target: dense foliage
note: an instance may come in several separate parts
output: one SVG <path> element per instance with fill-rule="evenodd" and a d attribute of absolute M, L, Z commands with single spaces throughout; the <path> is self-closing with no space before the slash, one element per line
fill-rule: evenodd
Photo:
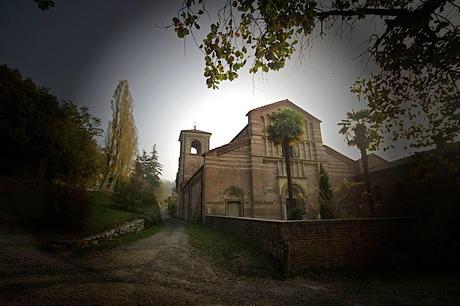
<path fill-rule="evenodd" d="M 178 201 L 177 197 L 177 193 L 173 191 L 171 195 L 167 197 L 166 203 L 168 212 L 171 217 L 176 217 L 177 201 Z"/>
<path fill-rule="evenodd" d="M 360 97 L 367 101 L 371 111 L 391 140 L 409 139 L 412 147 L 426 147 L 452 141 L 460 132 L 460 109 L 457 104 L 460 99 L 458 87 L 460 74 L 460 29 L 458 15 L 460 11 L 459 1 L 433 0 L 365 1 L 351 0 L 290 0 L 286 1 L 272 0 L 223 0 L 216 16 L 207 10 L 207 2 L 202 0 L 186 0 L 170 24 L 180 39 L 192 35 L 195 40 L 200 39 L 200 17 L 211 18 L 211 25 L 199 48 L 203 49 L 205 64 L 204 74 L 208 88 L 217 88 L 221 81 L 237 79 L 239 70 L 250 62 L 250 73 L 282 69 L 296 50 L 304 50 L 306 45 L 325 35 L 336 35 L 338 31 L 351 30 L 360 22 L 374 29 L 369 35 L 368 45 L 363 47 L 362 54 L 368 53 L 380 69 L 367 80 L 358 80 L 352 90 Z"/>
<path fill-rule="evenodd" d="M 128 178 L 118 182 L 115 188 L 114 196 L 114 203 L 118 206 L 124 207 L 125 209 L 134 210 L 140 207 L 153 207 L 157 210 L 160 210 L 155 195 L 155 191 L 160 184 L 161 165 L 158 161 L 158 155 L 155 146 L 149 154 L 144 151 L 142 155 L 138 155 L 135 161 L 135 165 L 134 170 Z"/>
<path fill-rule="evenodd" d="M 352 181 L 344 178 L 338 186 L 334 188 L 333 193 L 332 209 L 337 213 L 337 217 L 342 217 L 353 218 L 358 216 L 361 217 L 369 217 L 368 200 L 367 193 L 363 182 Z"/>
<path fill-rule="evenodd" d="M 69 101 L 60 101 L 46 89 L 39 87 L 29 79 L 23 80 L 19 71 L 0 65 L 0 135 L 2 142 L 0 174 L 5 176 L 26 177 L 34 178 L 38 182 L 51 181 L 79 185 L 85 184 L 97 174 L 101 164 L 101 153 L 94 137 L 101 135 L 100 120 L 90 114 L 86 107 L 78 107 Z"/>
<path fill-rule="evenodd" d="M 306 214 L 305 209 L 301 207 L 293 207 L 287 210 L 287 219 L 292 220 L 302 220 Z"/>
<path fill-rule="evenodd" d="M 337 124 L 340 126 L 340 134 L 344 135 L 347 145 L 357 147 L 361 151 L 373 151 L 378 149 L 382 138 L 378 131 L 378 127 L 372 117 L 369 109 L 362 109 L 357 111 L 353 110 L 351 112 L 347 112 L 346 116 L 347 117 Z"/>
<path fill-rule="evenodd" d="M 368 156 L 367 153 L 370 150 L 376 150 L 380 144 L 382 138 L 378 130 L 378 126 L 375 120 L 372 119 L 370 110 L 366 109 L 356 111 L 348 112 L 347 117 L 338 124 L 341 128 L 339 132 L 344 135 L 347 145 L 351 146 L 355 146 L 360 150 L 361 156 L 361 161 L 369 204 L 371 209 L 371 212 L 374 213 L 374 206 L 371 186 L 369 176 Z"/>

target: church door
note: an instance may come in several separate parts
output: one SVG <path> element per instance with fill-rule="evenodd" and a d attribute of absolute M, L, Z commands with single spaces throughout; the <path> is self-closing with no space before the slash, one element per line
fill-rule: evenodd
<path fill-rule="evenodd" d="M 228 216 L 241 217 L 242 215 L 242 206 L 240 201 L 228 201 L 226 207 L 226 215 Z"/>

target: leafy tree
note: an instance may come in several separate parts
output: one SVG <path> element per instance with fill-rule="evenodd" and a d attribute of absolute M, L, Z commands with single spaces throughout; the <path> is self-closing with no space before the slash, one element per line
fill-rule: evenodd
<path fill-rule="evenodd" d="M 362 207 L 365 207 L 368 202 L 367 194 L 365 191 L 365 187 L 363 182 L 359 182 L 343 179 L 340 185 L 334 188 L 333 193 L 333 197 L 332 204 L 337 214 L 337 217 L 344 218 L 353 218 L 367 216 L 367 214 L 363 214 Z"/>
<path fill-rule="evenodd" d="M 46 10 L 52 7 L 54 7 L 55 4 L 53 0 L 34 0 L 34 2 L 36 2 L 38 6 L 41 10 Z"/>
<path fill-rule="evenodd" d="M 268 139 L 278 145 L 280 144 L 282 147 L 285 161 L 287 178 L 288 192 L 288 207 L 292 207 L 292 201 L 293 197 L 292 192 L 292 180 L 290 162 L 290 147 L 293 143 L 297 142 L 303 133 L 302 126 L 302 116 L 297 112 L 288 108 L 282 110 L 277 112 L 270 116 L 270 122 L 267 128 Z"/>
<path fill-rule="evenodd" d="M 166 208 L 167 202 L 168 197 L 170 196 L 170 192 L 168 192 L 167 186 L 164 181 L 160 181 L 158 186 L 155 191 L 155 196 L 157 200 L 159 203 L 161 209 L 162 209 Z"/>
<path fill-rule="evenodd" d="M 175 214 L 176 214 L 177 198 L 177 193 L 173 191 L 171 195 L 169 195 L 166 202 L 167 202 L 167 206 L 168 212 L 171 217 L 176 217 Z"/>
<path fill-rule="evenodd" d="M 156 150 L 156 146 L 153 146 L 152 151 L 148 154 L 144 149 L 142 155 L 138 155 L 136 159 L 135 166 L 135 175 L 141 177 L 147 181 L 152 187 L 158 187 L 160 184 L 160 177 L 162 169 L 162 165 L 158 162 L 158 154 Z"/>
<path fill-rule="evenodd" d="M 348 112 L 347 114 L 347 118 L 342 120 L 338 125 L 341 126 L 340 133 L 344 135 L 347 145 L 352 146 L 356 146 L 360 151 L 366 189 L 368 195 L 368 199 L 372 214 L 374 214 L 374 207 L 372 195 L 372 191 L 369 178 L 367 150 L 376 150 L 381 142 L 381 138 L 374 120 L 371 118 L 369 109 L 361 109 L 363 110 Z"/>
<path fill-rule="evenodd" d="M 2 99 L 0 106 L 0 135 L 3 144 L 0 156 L 3 162 L 0 166 L 0 174 L 4 175 L 24 178 L 31 177 L 35 178 L 36 183 L 57 181 L 68 184 L 77 185 L 84 185 L 98 173 L 100 167 L 101 153 L 95 140 L 102 132 L 99 119 L 91 115 L 86 107 L 78 107 L 69 101 L 61 101 L 44 88 L 40 88 L 29 79 L 23 80 L 18 70 L 11 69 L 4 65 L 0 65 L 0 95 Z"/>
<path fill-rule="evenodd" d="M 331 210 L 332 200 L 333 193 L 329 181 L 329 177 L 321 162 L 320 166 L 319 181 L 319 194 L 320 212 L 321 218 L 326 219 L 330 219 L 334 218 L 334 214 Z"/>
<path fill-rule="evenodd" d="M 104 151 L 105 157 L 105 168 L 101 188 L 106 188 L 113 189 L 116 184 L 121 180 L 126 180 L 132 168 L 136 154 L 137 142 L 137 131 L 134 120 L 133 111 L 133 100 L 130 93 L 128 83 L 125 79 L 119 82 L 119 83 L 113 95 L 113 100 L 111 101 L 112 115 L 112 119 L 108 124 Z"/>
<path fill-rule="evenodd" d="M 63 102 L 60 107 L 61 111 L 62 120 L 58 121 L 58 136 L 61 141 L 55 145 L 57 150 L 60 154 L 59 158 L 60 162 L 58 166 L 60 171 L 65 176 L 60 178 L 67 180 L 67 182 L 78 185 L 85 184 L 99 174 L 102 168 L 103 162 L 102 153 L 94 138 L 100 135 L 103 131 L 99 128 L 100 120 L 90 114 L 87 108 L 83 107 L 79 108 L 70 102 Z"/>
<path fill-rule="evenodd" d="M 158 157 L 155 146 L 154 146 L 151 153 L 147 153 L 143 151 L 142 155 L 137 155 L 135 162 L 134 170 L 128 178 L 122 179 L 119 182 L 115 187 L 114 202 L 118 205 L 133 210 L 141 206 L 158 208 L 158 204 L 155 195 L 156 190 L 160 184 L 161 165 L 158 161 Z"/>
<path fill-rule="evenodd" d="M 379 121 L 383 129 L 391 135 L 392 140 L 409 139 L 413 147 L 423 147 L 452 141 L 460 134 L 460 110 L 458 103 L 460 97 L 458 88 L 460 73 L 459 1 L 435 0 L 364 1 L 348 0 L 332 1 L 276 0 L 224 0 L 214 21 L 206 8 L 206 0 L 186 0 L 170 24 L 180 39 L 190 35 L 199 40 L 200 18 L 204 15 L 211 18 L 211 25 L 199 48 L 203 49 L 205 64 L 204 74 L 208 88 L 217 88 L 221 81 L 237 79 L 239 70 L 251 60 L 250 73 L 282 69 L 295 51 L 316 38 L 337 32 L 337 28 L 345 25 L 351 29 L 358 23 L 373 23 L 374 31 L 369 35 L 368 44 L 363 53 L 368 53 L 380 70 L 368 80 L 358 80 L 352 90 L 361 98 L 367 100 L 374 119 Z"/>

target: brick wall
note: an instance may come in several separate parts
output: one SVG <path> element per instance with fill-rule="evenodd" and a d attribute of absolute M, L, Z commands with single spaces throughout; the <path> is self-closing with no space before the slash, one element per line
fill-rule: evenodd
<path fill-rule="evenodd" d="M 384 261 L 389 264 L 395 263 L 402 260 L 411 260 L 414 248 L 421 239 L 421 219 L 416 217 L 359 219 L 315 220 L 295 221 L 270 220 L 243 218 L 237 218 L 221 216 L 206 216 L 205 223 L 209 226 L 227 232 L 232 233 L 244 239 L 253 241 L 270 254 L 284 263 L 288 270 L 291 268 L 314 267 L 322 266 L 326 267 L 339 266 L 364 266 Z"/>

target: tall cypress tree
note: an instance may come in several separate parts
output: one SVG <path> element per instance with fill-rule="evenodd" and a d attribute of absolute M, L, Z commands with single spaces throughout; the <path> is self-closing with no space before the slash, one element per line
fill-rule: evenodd
<path fill-rule="evenodd" d="M 320 212 L 321 218 L 326 219 L 330 219 L 334 218 L 334 214 L 331 210 L 332 198 L 333 193 L 329 181 L 329 177 L 322 164 L 320 164 L 319 192 Z"/>
<path fill-rule="evenodd" d="M 111 101 L 112 115 L 112 119 L 109 123 L 108 126 L 104 151 L 106 162 L 103 180 L 101 184 L 101 188 L 108 188 L 112 190 L 119 180 L 127 179 L 132 168 L 137 151 L 137 131 L 134 120 L 133 111 L 133 100 L 129 90 L 128 82 L 122 79 L 119 83 L 113 95 L 113 100 Z"/>

